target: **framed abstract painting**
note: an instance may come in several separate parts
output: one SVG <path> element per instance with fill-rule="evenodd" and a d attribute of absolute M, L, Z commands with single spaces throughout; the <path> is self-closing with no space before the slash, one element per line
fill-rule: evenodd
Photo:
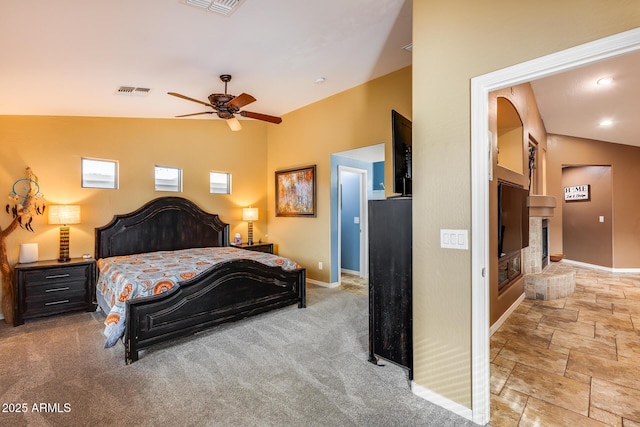
<path fill-rule="evenodd" d="M 275 188 L 276 216 L 287 217 L 316 217 L 316 165 L 306 167 L 275 171 Z"/>

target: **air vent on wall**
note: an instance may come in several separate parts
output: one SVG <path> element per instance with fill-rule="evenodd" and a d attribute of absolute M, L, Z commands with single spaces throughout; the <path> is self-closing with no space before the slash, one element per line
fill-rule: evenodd
<path fill-rule="evenodd" d="M 150 92 L 151 88 L 146 88 L 126 86 L 121 86 L 116 90 L 116 94 L 120 95 L 141 96 L 147 96 Z"/>
<path fill-rule="evenodd" d="M 211 12 L 227 16 L 231 15 L 240 5 L 244 0 L 216 0 L 212 1 L 208 0 L 185 0 L 185 4 L 205 9 Z"/>

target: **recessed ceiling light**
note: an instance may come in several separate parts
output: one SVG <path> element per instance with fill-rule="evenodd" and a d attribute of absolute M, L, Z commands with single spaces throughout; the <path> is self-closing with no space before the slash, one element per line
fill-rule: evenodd
<path fill-rule="evenodd" d="M 326 78 L 324 77 L 318 77 L 313 81 L 317 84 L 321 84 L 325 82 L 326 80 Z"/>
<path fill-rule="evenodd" d="M 599 85 L 604 86 L 611 84 L 613 80 L 611 77 L 605 77 L 601 78 L 595 82 Z"/>
<path fill-rule="evenodd" d="M 600 126 L 605 127 L 611 126 L 613 123 L 614 122 L 610 119 L 603 119 L 599 124 Z"/>

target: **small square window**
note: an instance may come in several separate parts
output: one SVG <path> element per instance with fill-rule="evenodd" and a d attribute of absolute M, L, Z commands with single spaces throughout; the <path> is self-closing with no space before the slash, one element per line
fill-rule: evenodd
<path fill-rule="evenodd" d="M 155 191 L 182 192 L 182 170 L 178 168 L 161 166 L 155 165 Z"/>
<path fill-rule="evenodd" d="M 226 172 L 216 172 L 210 171 L 210 193 L 215 194 L 231 194 L 231 174 Z"/>
<path fill-rule="evenodd" d="M 116 189 L 118 188 L 118 162 L 111 160 L 99 160 L 97 159 L 81 158 L 82 188 L 93 188 Z"/>

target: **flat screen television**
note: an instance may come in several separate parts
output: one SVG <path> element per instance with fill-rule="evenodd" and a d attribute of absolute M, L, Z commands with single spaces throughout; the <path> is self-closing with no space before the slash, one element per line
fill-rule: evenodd
<path fill-rule="evenodd" d="M 393 193 L 399 193 L 403 196 L 411 196 L 412 192 L 412 122 L 394 110 L 392 110 L 392 140 L 393 162 Z"/>
<path fill-rule="evenodd" d="M 498 182 L 498 256 L 500 257 L 511 254 L 528 246 L 529 246 L 529 218 L 527 200 L 529 193 L 527 189 L 504 182 Z"/>

